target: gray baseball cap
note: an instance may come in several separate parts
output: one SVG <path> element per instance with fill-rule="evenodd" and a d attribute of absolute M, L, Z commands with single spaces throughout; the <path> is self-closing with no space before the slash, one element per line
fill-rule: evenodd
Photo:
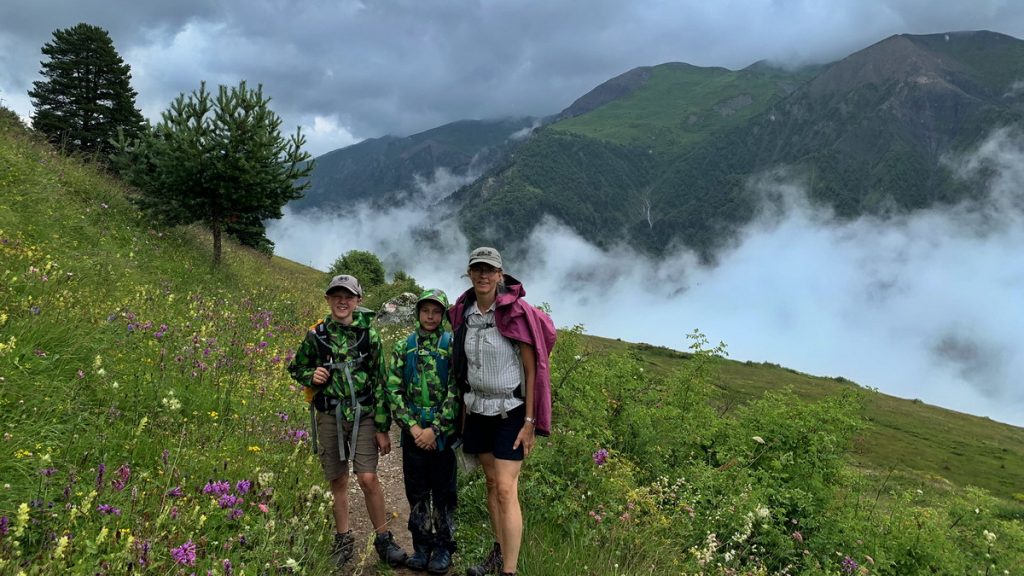
<path fill-rule="evenodd" d="M 359 282 L 354 276 L 348 275 L 337 275 L 332 278 L 324 294 L 330 294 L 338 288 L 344 288 L 360 298 L 362 295 L 362 290 Z"/>
<path fill-rule="evenodd" d="M 471 252 L 469 262 L 469 267 L 476 263 L 483 263 L 488 264 L 496 268 L 502 268 L 502 261 L 500 253 L 496 249 L 489 247 L 479 247 Z"/>

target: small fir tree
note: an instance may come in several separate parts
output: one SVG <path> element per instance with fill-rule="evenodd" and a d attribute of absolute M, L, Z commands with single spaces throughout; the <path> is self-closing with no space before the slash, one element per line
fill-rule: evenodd
<path fill-rule="evenodd" d="M 34 105 L 32 120 L 33 127 L 44 134 L 50 142 L 66 150 L 106 159 L 113 148 L 110 141 L 119 130 L 129 137 L 137 137 L 143 126 L 144 120 L 135 103 L 136 93 L 130 86 L 130 68 L 118 54 L 109 35 L 104 29 L 84 23 L 69 28 L 54 30 L 52 41 L 42 46 L 42 51 L 49 59 L 41 63 L 41 73 L 44 79 L 33 83 L 33 89 L 28 93 Z"/>
<path fill-rule="evenodd" d="M 300 197 L 309 181 L 296 184 L 312 171 L 311 154 L 302 150 L 305 140 L 300 131 L 286 140 L 280 133 L 281 120 L 268 106 L 270 99 L 263 95 L 262 86 L 250 90 L 244 81 L 237 87 L 220 86 L 216 97 L 211 96 L 204 84 L 190 95 L 180 94 L 162 115 L 162 121 L 138 139 L 118 138 L 116 165 L 124 176 L 143 191 L 139 204 L 154 218 L 166 224 L 181 225 L 202 222 L 210 228 L 213 240 L 213 260 L 216 265 L 221 259 L 223 232 L 233 233 L 244 244 L 269 252 L 273 246 L 265 235 L 263 220 L 282 217 L 281 207 L 289 201 Z"/>

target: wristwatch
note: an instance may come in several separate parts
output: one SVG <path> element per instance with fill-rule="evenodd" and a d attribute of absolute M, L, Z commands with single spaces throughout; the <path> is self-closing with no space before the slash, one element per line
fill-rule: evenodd
<path fill-rule="evenodd" d="M 524 421 L 532 424 L 536 425 L 537 421 L 538 420 L 534 417 L 526 416 L 525 418 L 524 416 Z"/>

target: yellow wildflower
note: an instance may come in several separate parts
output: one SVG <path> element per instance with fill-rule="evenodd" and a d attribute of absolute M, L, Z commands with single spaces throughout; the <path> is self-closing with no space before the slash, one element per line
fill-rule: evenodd
<path fill-rule="evenodd" d="M 253 445 L 248 447 L 248 451 L 251 452 L 256 453 L 261 452 L 261 448 L 259 446 Z"/>

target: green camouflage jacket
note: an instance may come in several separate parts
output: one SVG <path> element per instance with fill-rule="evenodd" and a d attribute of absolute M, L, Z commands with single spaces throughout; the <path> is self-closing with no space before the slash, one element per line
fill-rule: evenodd
<path fill-rule="evenodd" d="M 425 332 L 417 329 L 417 346 L 414 353 L 417 361 L 416 371 L 417 381 L 409 382 L 406 377 L 407 347 L 407 337 L 395 343 L 387 386 L 388 397 L 396 421 L 407 431 L 416 423 L 424 427 L 436 424 L 442 433 L 448 436 L 454 431 L 458 397 L 454 379 L 449 368 L 449 377 L 443 383 L 437 369 L 436 355 L 442 331 Z M 440 351 L 440 355 L 449 356 L 453 339 L 450 335 L 448 349 Z"/>
<path fill-rule="evenodd" d="M 386 432 L 390 429 L 391 421 L 385 388 L 387 373 L 380 334 L 372 324 L 374 312 L 364 309 L 357 309 L 353 314 L 353 323 L 348 326 L 342 325 L 329 316 L 322 321 L 326 328 L 328 345 L 332 351 L 332 361 L 343 362 L 360 353 L 359 337 L 369 338 L 369 355 L 359 366 L 351 371 L 355 392 L 357 398 L 369 397 L 362 403 L 365 412 L 370 407 L 378 431 Z M 317 366 L 328 361 L 325 357 L 320 359 L 315 329 L 319 323 L 311 328 L 297 350 L 288 370 L 292 378 L 304 386 L 312 388 L 312 376 Z M 343 402 L 339 405 L 346 422 L 354 420 L 354 409 L 351 405 L 350 394 L 343 369 L 333 369 L 327 385 L 316 388 L 327 396 L 338 398 Z"/>

